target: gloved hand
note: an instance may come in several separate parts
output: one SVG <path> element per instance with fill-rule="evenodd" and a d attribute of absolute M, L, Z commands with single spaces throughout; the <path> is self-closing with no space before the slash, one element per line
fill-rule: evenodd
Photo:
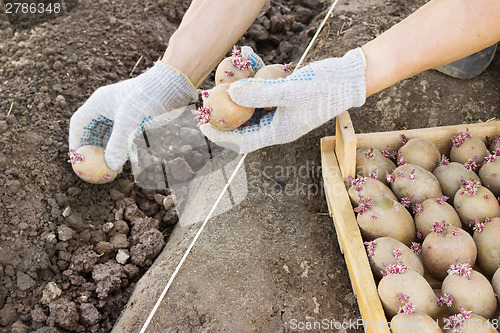
<path fill-rule="evenodd" d="M 252 68 L 254 72 L 255 73 L 263 67 L 265 66 L 265 64 L 261 58 L 255 53 L 251 47 L 247 46 L 242 46 L 241 49 L 241 54 L 244 59 L 249 59 L 251 63 Z"/>
<path fill-rule="evenodd" d="M 69 135 L 69 149 L 75 149 L 87 144 L 105 146 L 105 159 L 108 166 L 113 170 L 120 171 L 123 165 L 127 161 L 130 143 L 142 130 L 153 122 L 153 118 L 169 111 L 183 107 L 198 99 L 198 93 L 187 77 L 170 66 L 158 60 L 153 67 L 137 77 L 99 88 L 90 97 L 71 117 Z"/>
<path fill-rule="evenodd" d="M 295 140 L 341 113 L 349 108 L 363 105 L 366 98 L 365 63 L 361 49 L 350 50 L 343 58 L 331 58 L 311 63 L 284 79 L 273 80 L 251 79 L 240 80 L 232 84 L 229 90 L 229 94 L 235 103 L 242 106 L 258 108 L 271 107 L 277 107 L 276 111 L 268 112 L 261 109 L 256 111 L 245 127 L 229 131 L 220 131 L 216 129 L 209 123 L 200 126 L 203 133 L 213 142 L 241 153 L 247 153 L 267 146 L 286 143 Z"/>

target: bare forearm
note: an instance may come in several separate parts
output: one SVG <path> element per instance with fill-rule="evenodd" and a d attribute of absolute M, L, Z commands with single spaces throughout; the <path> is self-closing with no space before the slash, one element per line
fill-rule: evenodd
<path fill-rule="evenodd" d="M 178 29 L 171 37 L 162 61 L 178 69 L 188 76 L 195 86 L 199 86 L 210 72 L 220 61 L 227 52 L 247 30 L 260 12 L 266 0 L 249 0 L 245 1 L 223 0 L 193 0 Z"/>
<path fill-rule="evenodd" d="M 489 46 L 500 40 L 500 1 L 496 0 L 432 0 L 401 22 L 366 44 L 362 48 L 367 60 L 366 77 L 367 97 L 388 87 L 399 81 L 412 76 L 423 71 L 455 61 Z"/>

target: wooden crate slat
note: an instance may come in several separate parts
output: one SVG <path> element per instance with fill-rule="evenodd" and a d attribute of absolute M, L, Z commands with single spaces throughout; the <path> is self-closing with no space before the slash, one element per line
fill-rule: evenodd
<path fill-rule="evenodd" d="M 330 202 L 334 217 L 338 240 L 340 245 L 344 252 L 346 263 L 354 292 L 358 300 L 358 303 L 365 326 L 365 332 L 373 333 L 378 332 L 385 333 L 389 333 L 388 329 L 383 327 L 387 320 L 383 311 L 361 236 L 361 234 L 354 215 L 348 194 L 342 179 L 341 174 L 335 153 L 332 151 L 322 151 L 322 156 L 323 174 L 325 186 L 325 191 Z"/>
<path fill-rule="evenodd" d="M 357 140 L 351 119 L 348 112 L 344 112 L 336 117 L 336 128 L 337 138 L 335 146 L 335 152 L 337 156 L 338 163 L 345 182 L 347 183 L 349 176 L 354 177 L 356 172 L 356 154 Z"/>
<path fill-rule="evenodd" d="M 486 143 L 485 137 L 497 135 L 500 131 L 500 121 L 493 121 L 485 123 L 457 125 L 430 128 L 406 130 L 387 132 L 380 132 L 356 134 L 357 140 L 357 148 L 364 148 L 369 147 L 384 150 L 388 144 L 390 150 L 395 150 L 399 149 L 401 141 L 401 135 L 403 134 L 410 139 L 416 137 L 426 139 L 436 144 L 441 153 L 448 155 L 450 150 L 450 143 L 451 137 L 459 132 L 464 132 L 468 128 L 472 136 L 476 136 L 482 138 Z"/>

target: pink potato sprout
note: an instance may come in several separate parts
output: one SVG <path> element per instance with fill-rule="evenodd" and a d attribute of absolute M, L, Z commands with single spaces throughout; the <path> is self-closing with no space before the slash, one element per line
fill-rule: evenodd
<path fill-rule="evenodd" d="M 103 147 L 91 145 L 87 145 L 81 147 L 76 150 L 70 150 L 68 154 L 69 158 L 68 162 L 71 163 L 73 170 L 79 177 L 87 182 L 97 184 L 102 184 L 110 182 L 116 178 L 117 172 L 108 167 L 105 161 L 104 154 L 105 152 Z"/>

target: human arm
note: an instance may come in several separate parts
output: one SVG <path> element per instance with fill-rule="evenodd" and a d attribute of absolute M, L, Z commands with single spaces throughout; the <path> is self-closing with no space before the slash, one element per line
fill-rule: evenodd
<path fill-rule="evenodd" d="M 231 1 L 226 0 L 194 0 L 185 14 L 179 27 L 169 40 L 169 44 L 162 59 L 163 62 L 177 69 L 187 75 L 195 87 L 200 86 L 206 77 L 216 66 L 222 58 L 247 30 L 258 15 L 265 4 L 266 0 Z"/>
<path fill-rule="evenodd" d="M 372 95 L 402 80 L 429 69 L 450 63 L 476 52 L 489 46 L 500 40 L 500 0 L 433 0 L 427 3 L 405 19 L 362 47 L 367 62 L 366 75 L 366 97 Z"/>
<path fill-rule="evenodd" d="M 251 128 L 238 129 L 230 132 L 215 131 L 209 124 L 202 126 L 202 131 L 213 141 L 228 146 L 237 146 L 240 152 L 248 152 L 270 145 L 289 142 L 303 135 L 349 108 L 362 105 L 365 101 L 360 96 L 367 97 L 417 73 L 454 61 L 491 45 L 500 40 L 500 2 L 496 0 L 432 0 L 407 18 L 361 48 L 366 58 L 366 70 L 359 71 L 360 66 L 363 61 L 361 57 L 353 57 L 331 58 L 312 63 L 300 69 L 282 82 L 276 81 L 272 84 L 253 79 L 233 83 L 229 94 L 237 104 L 248 107 L 264 107 L 279 106 L 274 114 L 266 114 L 264 120 L 253 119 Z M 313 68 L 316 74 L 309 84 L 302 84 L 297 78 Z M 315 95 L 314 99 L 305 98 L 304 95 Z M 317 79 L 323 75 L 323 83 Z"/>
<path fill-rule="evenodd" d="M 134 78 L 99 88 L 92 95 L 71 117 L 69 133 L 69 149 L 74 150 L 84 145 L 94 145 L 105 146 L 105 161 L 112 170 L 119 171 L 128 158 L 128 153 L 134 137 L 141 133 L 141 131 L 154 123 L 154 118 L 169 111 L 185 106 L 198 99 L 196 89 L 236 41 L 240 38 L 260 12 L 266 0 L 229 1 L 225 0 L 194 0 L 185 15 L 178 29 L 172 36 L 162 61 L 158 62 L 146 72 Z"/>

